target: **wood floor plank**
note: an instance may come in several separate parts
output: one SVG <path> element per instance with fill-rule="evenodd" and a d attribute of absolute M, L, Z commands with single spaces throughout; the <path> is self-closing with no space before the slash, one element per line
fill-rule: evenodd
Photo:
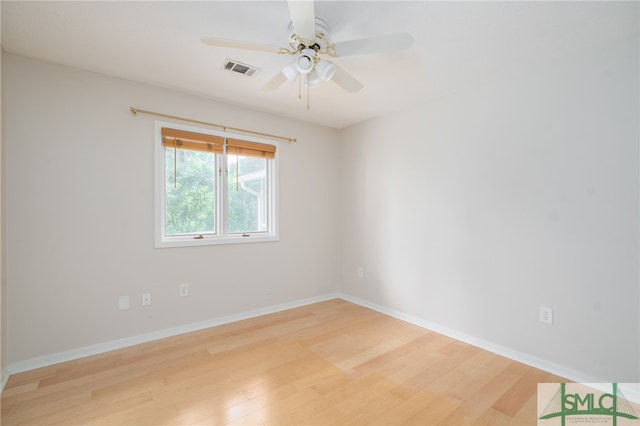
<path fill-rule="evenodd" d="M 380 354 L 361 361 L 360 363 L 353 366 L 354 370 L 360 373 L 363 373 L 377 369 L 382 365 L 390 363 L 397 359 L 413 352 L 437 339 L 438 335 L 435 333 L 424 333 L 414 338 L 408 340 L 401 344 L 389 348 Z"/>
<path fill-rule="evenodd" d="M 272 392 L 273 389 L 271 381 L 267 384 L 261 384 L 262 388 L 259 394 L 263 395 L 267 394 L 267 399 L 261 398 L 262 403 L 251 402 L 250 407 L 257 408 L 257 410 L 250 412 L 246 408 L 244 417 L 236 418 L 229 424 L 265 424 L 286 412 L 286 417 L 290 420 L 292 413 L 299 411 L 309 412 L 308 405 L 318 400 L 318 394 L 313 389 L 312 385 L 318 381 L 336 374 L 337 369 L 327 362 L 318 357 L 307 360 L 314 366 L 303 375 L 296 374 L 296 378 L 290 383 L 297 392 L 304 392 L 307 399 L 300 404 L 294 406 L 289 402 L 282 407 L 282 402 L 276 393 Z M 245 397 L 250 394 L 245 391 Z M 279 419 L 280 424 L 285 420 Z M 276 388 L 277 393 L 282 391 Z"/>
<path fill-rule="evenodd" d="M 468 394 L 457 394 L 457 398 L 463 401 L 458 408 L 443 419 L 443 424 L 476 424 L 479 418 L 488 411 L 493 410 L 492 405 L 519 380 L 519 376 L 507 370 L 501 370 L 492 378 L 486 381 L 484 385 L 473 392 Z"/>
<path fill-rule="evenodd" d="M 376 374 L 370 374 L 366 376 L 353 378 L 342 385 L 337 387 L 332 391 L 321 396 L 314 392 L 314 397 L 295 407 L 283 407 L 276 411 L 277 415 L 268 417 L 265 423 L 274 425 L 283 424 L 305 424 L 309 422 L 315 423 L 319 419 L 327 419 L 327 410 L 332 411 L 337 409 L 336 405 L 352 396 L 362 390 L 374 385 L 384 378 Z"/>
<path fill-rule="evenodd" d="M 63 386 L 56 386 L 54 390 L 49 387 L 42 389 L 37 388 L 34 390 L 26 392 L 13 396 L 5 397 L 3 391 L 2 402 L 2 420 L 16 416 L 20 417 L 34 413 L 36 413 L 44 407 L 59 405 L 64 398 L 79 398 L 82 400 L 90 400 L 93 387 L 90 377 L 74 379 L 72 386 L 64 382 Z"/>
<path fill-rule="evenodd" d="M 15 387 L 21 386 L 28 383 L 38 383 L 42 380 L 53 377 L 55 376 L 56 366 L 49 366 L 20 373 L 21 374 L 14 374 L 10 376 L 5 385 L 5 390 L 11 389 Z"/>
<path fill-rule="evenodd" d="M 427 388 L 427 386 L 434 387 L 434 385 L 442 381 L 441 377 L 447 374 L 446 380 L 453 384 L 457 383 L 451 376 L 457 374 L 462 377 L 461 374 L 456 373 L 455 369 L 479 351 L 469 346 L 462 346 L 460 350 L 453 352 L 447 356 L 443 356 L 439 350 L 424 362 L 411 369 L 411 376 L 405 380 L 398 380 L 398 385 L 391 392 L 402 398 L 407 398 L 413 394 Z M 435 389 L 436 393 L 443 389 Z"/>
<path fill-rule="evenodd" d="M 527 402 L 529 397 L 536 394 L 537 390 L 537 383 L 545 382 L 548 375 L 546 372 L 530 368 L 521 364 L 513 362 L 509 367 L 509 369 L 520 376 L 519 380 L 492 405 L 492 408 L 513 418 L 522 408 Z"/>
<path fill-rule="evenodd" d="M 342 300 L 336 299 L 251 319 L 244 320 L 18 374 L 11 376 L 2 395 L 1 421 L 3 425 L 61 424 L 66 425 L 192 425 L 288 425 L 370 424 L 375 425 L 536 425 L 536 383 L 567 380 Z"/>
<path fill-rule="evenodd" d="M 351 424 L 356 425 L 369 424 L 382 414 L 392 409 L 404 401 L 394 395 L 388 392 L 396 384 L 385 378 L 376 383 L 372 386 L 361 390 L 350 397 L 345 399 L 334 406 L 336 407 L 342 415 L 337 424 Z"/>
<path fill-rule="evenodd" d="M 479 418 L 474 421 L 474 424 L 480 426 L 494 426 L 507 425 L 511 424 L 512 418 L 508 416 L 501 412 L 491 408 L 483 413 Z"/>
<path fill-rule="evenodd" d="M 461 405 L 463 401 L 459 401 L 452 398 L 441 396 L 437 396 L 425 404 L 424 404 L 421 410 L 401 424 L 406 425 L 446 425 L 444 419 Z M 466 423 L 458 423 L 454 425 L 461 425 Z"/>
<path fill-rule="evenodd" d="M 391 395 L 396 399 L 397 403 L 378 413 L 375 417 L 370 419 L 366 424 L 375 425 L 380 425 L 403 424 L 423 409 L 429 402 L 434 400 L 437 396 L 427 391 L 421 391 L 423 392 L 414 393 L 410 398 L 402 399 L 393 394 L 389 393 Z"/>
<path fill-rule="evenodd" d="M 454 397 L 460 400 L 467 400 L 478 394 L 488 383 L 492 382 L 504 372 L 512 361 L 495 355 L 485 351 L 480 351 L 461 364 L 455 369 L 428 385 L 429 389 L 445 393 Z"/>
<path fill-rule="evenodd" d="M 58 416 L 66 417 L 66 411 L 79 409 L 91 404 L 91 396 L 89 392 L 81 392 L 83 393 L 62 394 L 53 399 L 48 400 L 47 402 L 35 404 L 24 404 L 9 410 L 7 414 L 3 414 L 3 418 L 2 425 L 14 422 L 16 424 L 40 424 L 49 419 L 54 419 Z"/>

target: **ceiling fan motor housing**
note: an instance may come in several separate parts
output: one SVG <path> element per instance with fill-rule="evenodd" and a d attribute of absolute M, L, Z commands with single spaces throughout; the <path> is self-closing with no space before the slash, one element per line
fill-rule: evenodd
<path fill-rule="evenodd" d="M 317 51 L 325 49 L 329 43 L 328 40 L 330 30 L 328 24 L 323 19 L 315 17 L 315 29 L 316 35 L 315 40 L 308 40 L 300 38 L 295 32 L 293 22 L 290 22 L 288 29 L 290 38 L 290 44 L 293 49 L 299 51 L 309 48 L 311 48 Z"/>

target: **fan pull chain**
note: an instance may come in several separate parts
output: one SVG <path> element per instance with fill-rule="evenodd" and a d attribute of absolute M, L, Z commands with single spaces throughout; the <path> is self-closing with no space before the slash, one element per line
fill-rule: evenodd
<path fill-rule="evenodd" d="M 310 77 L 309 79 L 310 74 L 311 73 L 307 74 L 307 110 L 310 110 Z"/>
<path fill-rule="evenodd" d="M 302 77 L 299 77 L 298 79 L 299 85 L 299 89 L 298 98 L 300 101 L 301 97 L 301 90 L 302 90 L 301 88 L 302 84 L 301 79 L 302 81 Z"/>

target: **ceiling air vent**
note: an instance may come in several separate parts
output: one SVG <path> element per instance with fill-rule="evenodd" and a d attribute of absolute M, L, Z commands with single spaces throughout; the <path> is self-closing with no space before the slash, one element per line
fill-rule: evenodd
<path fill-rule="evenodd" d="M 251 77 L 258 73 L 260 69 L 256 67 L 250 65 L 244 64 L 234 60 L 226 59 L 224 65 L 223 69 Z"/>

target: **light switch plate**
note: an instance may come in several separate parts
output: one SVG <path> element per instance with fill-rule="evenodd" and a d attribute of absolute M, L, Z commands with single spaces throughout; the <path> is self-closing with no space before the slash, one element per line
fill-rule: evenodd
<path fill-rule="evenodd" d="M 130 308 L 130 300 L 129 296 L 119 296 L 118 305 L 119 310 L 126 310 Z"/>

